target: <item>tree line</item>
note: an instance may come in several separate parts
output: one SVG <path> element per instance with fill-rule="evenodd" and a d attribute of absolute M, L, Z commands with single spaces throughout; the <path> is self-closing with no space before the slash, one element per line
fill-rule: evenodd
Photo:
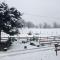
<path fill-rule="evenodd" d="M 55 22 L 51 24 L 49 24 L 45 22 L 46 23 L 40 24 L 39 23 L 39 28 L 60 28 L 60 24 L 59 24 L 56 22 Z"/>
<path fill-rule="evenodd" d="M 24 27 L 31 28 L 60 28 L 60 24 L 59 24 L 56 22 L 55 22 L 51 24 L 46 23 L 46 22 L 42 24 L 41 23 L 37 25 L 36 26 L 33 22 L 29 21 L 28 22 L 24 21 L 23 25 L 24 23 Z"/>

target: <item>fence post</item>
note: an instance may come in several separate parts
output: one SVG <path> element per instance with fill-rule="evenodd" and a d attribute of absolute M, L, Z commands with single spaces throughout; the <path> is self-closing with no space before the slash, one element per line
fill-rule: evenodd
<path fill-rule="evenodd" d="M 39 46 L 40 44 L 41 36 L 39 40 Z"/>
<path fill-rule="evenodd" d="M 58 44 L 55 44 L 55 49 L 56 55 L 57 57 L 57 50 Z"/>

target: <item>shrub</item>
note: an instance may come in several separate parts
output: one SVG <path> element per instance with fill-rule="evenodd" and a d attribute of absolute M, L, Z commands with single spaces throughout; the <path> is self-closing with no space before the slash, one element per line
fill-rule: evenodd
<path fill-rule="evenodd" d="M 22 43 L 26 43 L 26 41 L 22 41 Z"/>
<path fill-rule="evenodd" d="M 9 40 L 10 40 L 13 42 L 18 40 L 13 37 L 11 38 L 10 36 Z"/>
<path fill-rule="evenodd" d="M 34 43 L 30 43 L 30 45 L 36 46 Z"/>
<path fill-rule="evenodd" d="M 28 35 L 32 35 L 32 32 L 29 32 Z"/>
<path fill-rule="evenodd" d="M 45 46 L 46 45 L 42 43 L 41 46 Z"/>
<path fill-rule="evenodd" d="M 37 47 L 40 47 L 40 45 L 37 45 Z"/>
<path fill-rule="evenodd" d="M 38 41 L 38 38 L 34 36 L 29 40 L 32 41 Z"/>
<path fill-rule="evenodd" d="M 24 49 L 27 49 L 27 46 L 24 46 Z"/>

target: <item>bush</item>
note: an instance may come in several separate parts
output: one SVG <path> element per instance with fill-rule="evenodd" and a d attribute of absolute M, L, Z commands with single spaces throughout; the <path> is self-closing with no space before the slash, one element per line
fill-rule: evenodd
<path fill-rule="evenodd" d="M 28 35 L 32 35 L 32 32 L 29 32 Z"/>
<path fill-rule="evenodd" d="M 29 40 L 32 41 L 38 41 L 38 38 L 34 36 Z"/>
<path fill-rule="evenodd" d="M 46 45 L 42 43 L 41 46 L 45 46 Z"/>
<path fill-rule="evenodd" d="M 30 45 L 36 46 L 34 43 L 30 43 Z"/>
<path fill-rule="evenodd" d="M 40 47 L 40 45 L 37 45 L 37 47 Z"/>
<path fill-rule="evenodd" d="M 10 40 L 13 42 L 18 40 L 13 37 L 11 38 L 10 36 L 9 40 Z"/>
<path fill-rule="evenodd" d="M 24 49 L 27 49 L 27 46 L 24 46 Z"/>
<path fill-rule="evenodd" d="M 22 43 L 27 43 L 24 41 L 22 41 Z"/>

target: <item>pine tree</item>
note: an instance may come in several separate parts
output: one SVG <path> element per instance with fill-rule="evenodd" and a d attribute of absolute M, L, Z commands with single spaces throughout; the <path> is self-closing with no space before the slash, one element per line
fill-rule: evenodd
<path fill-rule="evenodd" d="M 15 31 L 12 30 L 15 28 L 20 27 L 21 28 L 23 26 L 21 22 L 22 21 L 21 14 L 17 9 L 13 7 L 11 8 L 9 8 L 7 4 L 3 2 L 1 3 L 0 4 L 0 43 L 1 41 L 1 30 L 2 30 L 8 34 L 12 35 L 16 33 L 17 33 L 17 29 L 15 29 Z"/>

